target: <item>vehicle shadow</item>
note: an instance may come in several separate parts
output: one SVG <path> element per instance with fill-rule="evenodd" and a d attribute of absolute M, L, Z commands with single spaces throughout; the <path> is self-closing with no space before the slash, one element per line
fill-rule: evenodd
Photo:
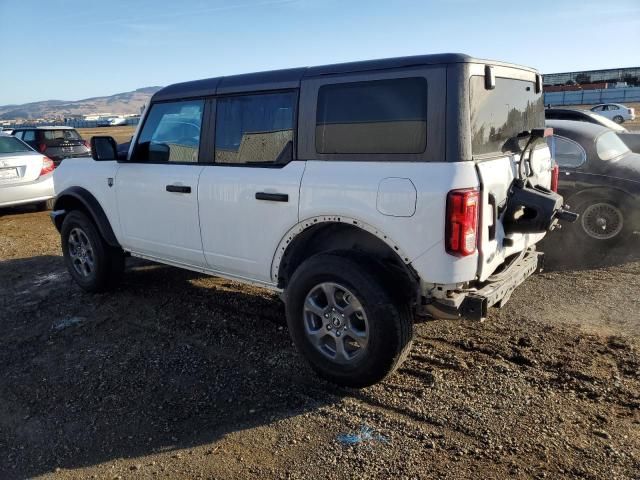
<path fill-rule="evenodd" d="M 611 248 L 597 249 L 589 249 L 582 245 L 570 243 L 560 236 L 562 234 L 553 232 L 539 244 L 539 249 L 545 253 L 545 271 L 578 271 L 615 266 L 640 261 L 640 237 L 636 235 L 626 242 Z"/>
<path fill-rule="evenodd" d="M 0 478 L 26 478 L 52 472 L 57 468 L 69 469 L 97 465 L 116 458 L 134 458 L 162 452 L 211 444 L 232 432 L 271 423 L 340 401 L 346 391 L 332 387 L 314 376 L 292 347 L 286 327 L 281 326 L 284 310 L 277 298 L 269 292 L 193 272 L 142 262 L 131 262 L 121 286 L 114 293 L 88 294 L 78 289 L 66 271 L 61 257 L 43 256 L 0 262 L 0 325 L 3 331 L 0 341 L 0 454 Z"/>
<path fill-rule="evenodd" d="M 12 215 L 18 215 L 26 213 L 40 212 L 39 211 L 35 204 L 29 204 L 27 205 L 23 205 L 8 207 L 0 207 L 0 217 Z"/>

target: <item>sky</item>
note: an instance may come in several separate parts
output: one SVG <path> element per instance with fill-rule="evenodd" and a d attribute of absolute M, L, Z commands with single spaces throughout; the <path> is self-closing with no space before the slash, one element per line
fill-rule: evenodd
<path fill-rule="evenodd" d="M 418 54 L 453 52 L 533 66 L 544 73 L 640 65 L 640 0 L 482 0 L 235 0 L 107 0 L 0 0 L 0 106 L 50 99 L 73 100 L 130 91 L 137 88 L 247 72 Z"/>

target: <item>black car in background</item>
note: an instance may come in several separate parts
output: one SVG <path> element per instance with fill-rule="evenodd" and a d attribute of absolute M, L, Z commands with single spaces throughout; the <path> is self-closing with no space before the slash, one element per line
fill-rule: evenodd
<path fill-rule="evenodd" d="M 580 215 L 579 220 L 562 228 L 566 239 L 574 241 L 576 248 L 585 247 L 589 248 L 608 247 L 630 238 L 633 233 L 640 230 L 640 155 L 632 152 L 614 131 L 602 126 L 587 122 L 563 120 L 547 120 L 546 125 L 553 128 L 554 134 L 547 140 L 560 171 L 558 190 L 572 210 Z"/>
<path fill-rule="evenodd" d="M 640 132 L 631 132 L 621 125 L 603 116 L 589 110 L 577 110 L 565 108 L 547 108 L 545 111 L 545 118 L 548 120 L 569 120 L 580 121 L 597 124 L 608 128 L 616 132 L 630 150 L 636 153 L 640 153 Z"/>
<path fill-rule="evenodd" d="M 40 126 L 38 127 L 21 127 L 15 128 L 12 134 L 36 150 L 53 160 L 56 167 L 64 158 L 81 157 L 91 157 L 91 152 L 88 142 L 83 139 L 74 128 L 61 126 Z"/>

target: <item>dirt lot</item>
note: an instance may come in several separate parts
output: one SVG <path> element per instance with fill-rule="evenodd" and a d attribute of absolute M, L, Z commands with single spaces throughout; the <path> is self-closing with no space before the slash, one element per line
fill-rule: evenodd
<path fill-rule="evenodd" d="M 359 391 L 336 388 L 317 379 L 297 355 L 289 340 L 280 303 L 268 292 L 164 266 L 131 261 L 123 285 L 112 294 L 86 295 L 73 283 L 63 267 L 57 234 L 44 213 L 0 210 L 0 384 L 0 478 L 210 478 L 577 478 L 637 479 L 640 475 L 640 266 L 637 244 L 578 265 L 551 261 L 552 271 L 534 276 L 518 289 L 505 309 L 492 311 L 487 322 L 433 321 L 418 324 L 412 356 L 396 375 L 379 385 Z M 364 425 L 373 430 L 370 439 L 357 445 L 342 445 L 337 435 L 359 432 Z"/>
<path fill-rule="evenodd" d="M 134 125 L 128 125 L 124 126 L 108 127 L 84 128 L 78 128 L 77 130 L 84 139 L 88 141 L 94 136 L 100 135 L 101 136 L 111 136 L 115 139 L 117 143 L 121 143 L 128 142 L 135 132 L 136 126 Z"/>

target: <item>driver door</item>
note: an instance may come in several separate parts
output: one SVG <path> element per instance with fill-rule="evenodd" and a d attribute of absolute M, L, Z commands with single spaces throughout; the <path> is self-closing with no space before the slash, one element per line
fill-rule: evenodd
<path fill-rule="evenodd" d="M 152 106 L 138 137 L 130 159 L 120 164 L 114 184 L 116 192 L 122 237 L 122 245 L 125 249 L 150 258 L 193 267 L 202 267 L 205 263 L 200 234 L 197 199 L 198 180 L 203 168 L 198 162 L 200 148 L 201 128 L 206 101 L 200 99 L 194 100 L 157 103 Z"/>

